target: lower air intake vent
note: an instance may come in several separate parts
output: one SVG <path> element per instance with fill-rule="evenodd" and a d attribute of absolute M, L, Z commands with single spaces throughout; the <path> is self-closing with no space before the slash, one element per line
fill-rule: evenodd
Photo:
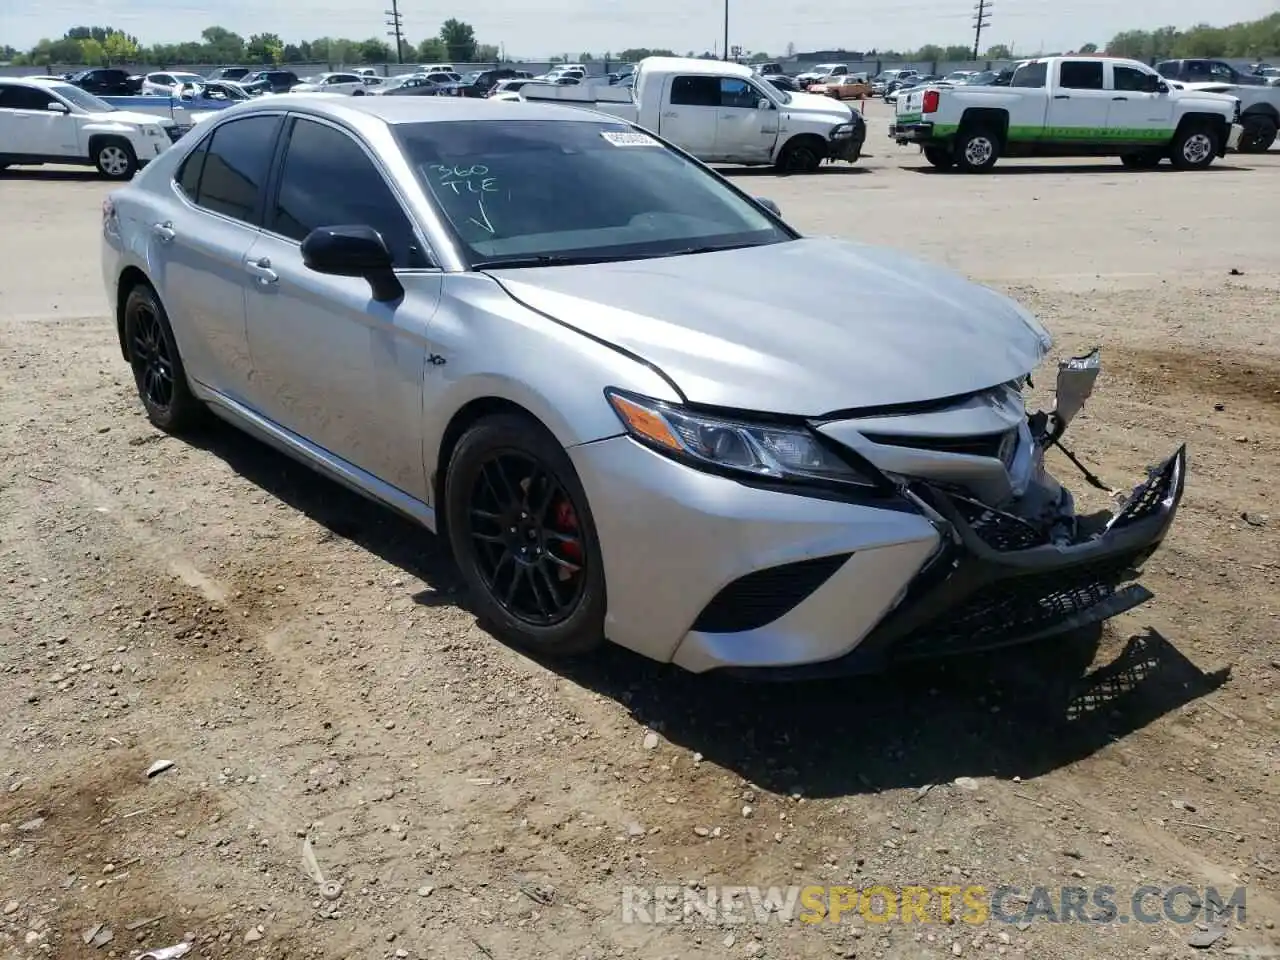
<path fill-rule="evenodd" d="M 692 627 L 695 631 L 710 633 L 735 633 L 760 628 L 778 619 L 798 605 L 827 581 L 853 554 L 846 553 L 777 566 L 749 573 L 723 587 L 701 613 Z"/>

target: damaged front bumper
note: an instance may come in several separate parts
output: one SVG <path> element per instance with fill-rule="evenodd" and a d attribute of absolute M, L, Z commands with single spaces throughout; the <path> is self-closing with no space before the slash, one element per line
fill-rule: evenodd
<path fill-rule="evenodd" d="M 1185 445 L 1153 468 L 1112 513 L 1077 518 L 1070 494 L 1060 489 L 1060 507 L 1068 532 L 1046 533 L 1046 528 L 1012 512 L 988 506 L 948 485 L 921 479 L 904 480 L 900 491 L 942 534 L 943 547 L 915 577 L 900 600 L 852 650 L 835 660 L 785 667 L 735 669 L 731 672 L 747 678 L 790 680 L 877 672 L 910 662 L 976 652 L 1046 639 L 1102 622 L 1146 602 L 1154 596 L 1136 580 L 1145 561 L 1155 552 L 1169 531 L 1183 496 L 1187 467 Z M 1055 443 L 1089 397 L 1098 371 L 1097 352 L 1060 364 L 1055 410 L 1030 417 L 1040 451 Z M 1101 482 L 1085 471 L 1095 487 Z"/>

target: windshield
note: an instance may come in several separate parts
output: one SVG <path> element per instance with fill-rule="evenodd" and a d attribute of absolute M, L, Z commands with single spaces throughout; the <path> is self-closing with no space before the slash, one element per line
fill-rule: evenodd
<path fill-rule="evenodd" d="M 679 254 L 702 249 L 760 245 L 792 240 L 762 209 L 703 168 L 625 123 L 557 120 L 477 121 L 400 124 L 393 128 L 412 167 L 445 216 L 472 266 L 532 265 L 537 259 L 609 261 Z"/>
<path fill-rule="evenodd" d="M 88 112 L 110 112 L 117 109 L 108 103 L 78 87 L 68 84 L 57 84 L 46 88 L 77 107 Z"/>

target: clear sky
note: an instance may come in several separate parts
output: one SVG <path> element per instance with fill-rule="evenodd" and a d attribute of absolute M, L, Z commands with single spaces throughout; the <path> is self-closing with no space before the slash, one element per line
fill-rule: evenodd
<path fill-rule="evenodd" d="M 400 6 L 408 38 L 416 42 L 438 31 L 440 21 L 454 15 L 474 25 L 479 42 L 504 45 L 508 56 L 536 59 L 559 54 L 599 53 L 633 47 L 666 47 L 681 52 L 719 48 L 723 31 L 723 0 L 560 0 L 555 4 L 515 0 L 493 0 L 449 6 L 407 0 Z M 58 37 L 72 25 L 113 25 L 150 43 L 196 39 L 201 28 L 216 24 L 246 35 L 262 31 L 278 33 L 285 42 L 327 35 L 361 39 L 384 34 L 386 0 L 225 0 L 212 5 L 192 0 L 0 0 L 0 42 L 27 49 L 44 36 Z M 730 0 L 730 44 L 781 55 L 790 42 L 799 50 L 824 49 L 916 48 L 926 43 L 972 43 L 972 0 L 904 0 L 882 4 L 812 0 Z M 1120 30 L 1168 25 L 1184 27 L 1206 20 L 1218 25 L 1262 17 L 1276 10 L 1276 0 L 1127 0 L 995 0 L 991 29 L 984 34 L 983 44 L 1006 43 L 1018 50 L 1069 49 L 1089 41 L 1101 44 Z"/>

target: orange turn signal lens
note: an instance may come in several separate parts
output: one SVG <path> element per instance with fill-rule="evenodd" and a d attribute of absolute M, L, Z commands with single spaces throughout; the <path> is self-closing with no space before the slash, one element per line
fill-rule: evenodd
<path fill-rule="evenodd" d="M 618 415 L 631 432 L 650 441 L 674 451 L 682 451 L 683 447 L 665 420 L 657 413 L 619 394 L 610 392 L 607 396 L 610 403 Z"/>

